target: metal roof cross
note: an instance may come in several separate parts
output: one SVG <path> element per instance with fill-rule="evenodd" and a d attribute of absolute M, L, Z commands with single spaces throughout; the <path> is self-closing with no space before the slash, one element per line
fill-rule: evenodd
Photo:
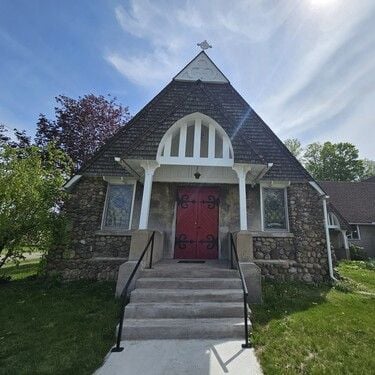
<path fill-rule="evenodd" d="M 210 45 L 207 41 L 207 40 L 202 41 L 204 42 L 198 43 L 197 42 L 197 46 L 199 46 L 203 51 L 208 49 L 213 47 L 211 46 L 213 45 Z"/>

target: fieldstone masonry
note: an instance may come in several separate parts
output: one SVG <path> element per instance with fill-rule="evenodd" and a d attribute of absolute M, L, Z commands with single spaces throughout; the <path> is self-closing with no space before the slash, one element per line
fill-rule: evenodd
<path fill-rule="evenodd" d="M 320 282 L 329 279 L 328 264 L 324 226 L 322 200 L 316 191 L 308 183 L 293 183 L 288 188 L 288 208 L 291 237 L 253 237 L 255 263 L 261 267 L 262 273 L 266 278 L 281 280 L 299 280 L 307 282 Z"/>
<path fill-rule="evenodd" d="M 65 209 L 69 222 L 69 238 L 67 246 L 52 249 L 47 257 L 47 272 L 52 273 L 57 273 L 66 279 L 77 279 L 81 278 L 107 280 L 116 280 L 119 266 L 128 259 L 131 239 L 131 230 L 123 234 L 101 231 L 101 223 L 106 193 L 107 183 L 100 177 L 83 177 L 74 188 Z"/>
<path fill-rule="evenodd" d="M 328 266 L 323 218 L 322 201 L 317 192 L 307 183 L 292 183 L 288 188 L 288 208 L 290 233 L 269 233 L 260 231 L 259 210 L 259 185 L 252 188 L 248 187 L 248 202 L 251 224 L 249 229 L 253 238 L 254 261 L 261 269 L 263 276 L 271 279 L 284 280 L 288 279 L 309 282 L 319 282 L 328 279 Z M 83 177 L 74 188 L 66 208 L 67 215 L 70 220 L 70 240 L 67 246 L 53 249 L 47 258 L 47 268 L 49 272 L 56 272 L 68 279 L 86 278 L 95 279 L 116 280 L 119 266 L 128 260 L 129 255 L 132 231 L 121 233 L 101 231 L 101 223 L 107 184 L 101 177 Z M 153 189 L 150 216 L 150 224 L 152 228 L 161 230 L 165 235 L 164 256 L 173 258 L 172 240 L 175 217 L 175 199 L 177 184 L 155 183 Z M 229 232 L 233 232 L 239 227 L 237 185 L 224 185 L 221 187 L 222 203 L 220 210 L 220 232 L 222 237 L 222 257 L 227 258 L 226 242 Z M 133 218 L 133 228 L 136 228 L 139 215 L 142 186 L 138 183 Z"/>
<path fill-rule="evenodd" d="M 277 259 L 288 260 L 295 260 L 296 250 L 294 243 L 294 238 L 290 237 L 285 238 L 283 237 L 253 236 L 254 259 L 273 260 Z"/>

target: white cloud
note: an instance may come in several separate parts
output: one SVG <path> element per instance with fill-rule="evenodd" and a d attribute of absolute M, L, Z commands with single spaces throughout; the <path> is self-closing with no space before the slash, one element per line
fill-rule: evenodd
<path fill-rule="evenodd" d="M 141 0 L 132 0 L 127 7 L 119 6 L 115 8 L 115 17 L 124 32 L 130 34 L 139 45 L 139 49 L 114 50 L 105 57 L 122 75 L 132 82 L 153 91 L 170 80 L 193 56 L 191 50 L 197 42 L 206 39 L 215 46 L 210 54 L 235 86 L 282 138 L 293 136 L 301 137 L 307 142 L 324 137 L 339 140 L 339 134 L 356 143 L 367 157 L 375 158 L 375 149 L 369 147 L 370 141 L 363 131 L 372 131 L 370 124 L 375 113 L 375 109 L 369 109 L 358 103 L 359 98 L 369 104 L 374 95 L 368 85 L 374 73 L 375 63 L 375 28 L 370 20 L 374 15 L 374 2 L 369 0 L 350 2 L 331 1 L 330 7 L 318 7 L 312 0 L 292 1 L 236 1 L 229 4 L 227 0 L 209 1 L 199 1 L 187 0 L 182 2 Z M 359 124 L 361 131 L 357 132 L 350 124 Z M 335 132 L 327 132 L 328 128 L 334 128 Z"/>
<path fill-rule="evenodd" d="M 141 57 L 131 56 L 127 58 L 123 57 L 117 53 L 113 53 L 106 57 L 107 61 L 111 63 L 117 70 L 135 84 L 148 87 L 152 86 L 168 79 L 168 73 L 171 67 L 171 62 L 164 53 L 157 53 Z"/>

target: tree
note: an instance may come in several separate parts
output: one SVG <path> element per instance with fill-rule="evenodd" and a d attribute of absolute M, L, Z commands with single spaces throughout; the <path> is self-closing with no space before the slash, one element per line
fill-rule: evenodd
<path fill-rule="evenodd" d="M 284 141 L 285 146 L 289 149 L 289 150 L 297 159 L 301 161 L 303 150 L 303 148 L 300 141 L 296 138 L 289 138 Z"/>
<path fill-rule="evenodd" d="M 7 145 L 13 148 L 23 148 L 27 147 L 31 145 L 31 138 L 26 134 L 25 130 L 21 131 L 17 130 L 18 129 L 13 129 L 13 134 L 9 136 L 9 129 L 6 125 L 2 124 L 0 124 L 0 147 L 5 147 L 3 146 Z"/>
<path fill-rule="evenodd" d="M 33 146 L 28 146 L 21 149 L 5 144 L 0 149 L 0 267 L 4 265 L 6 261 L 11 260 L 16 262 L 23 258 L 24 245 L 46 245 L 57 220 L 64 193 L 61 187 L 70 169 L 70 162 L 66 155 L 60 150 L 51 145 L 44 148 Z"/>
<path fill-rule="evenodd" d="M 116 102 L 116 98 L 109 96 L 106 98 L 101 95 L 97 96 L 90 94 L 78 98 L 77 100 L 61 95 L 56 98 L 57 105 L 55 108 L 55 121 L 48 120 L 45 115 L 40 114 L 37 124 L 37 131 L 35 140 L 37 145 L 44 146 L 50 142 L 54 142 L 57 146 L 66 152 L 74 162 L 75 169 L 77 169 L 92 156 L 99 147 L 121 127 L 125 125 L 130 118 L 128 107 L 124 107 Z"/>
<path fill-rule="evenodd" d="M 358 159 L 358 149 L 353 145 L 349 143 L 338 143 L 334 144 L 330 142 L 325 142 L 324 144 L 314 143 L 308 145 L 304 154 L 305 164 L 306 169 L 318 180 L 351 181 L 359 180 L 364 174 L 363 160 Z"/>

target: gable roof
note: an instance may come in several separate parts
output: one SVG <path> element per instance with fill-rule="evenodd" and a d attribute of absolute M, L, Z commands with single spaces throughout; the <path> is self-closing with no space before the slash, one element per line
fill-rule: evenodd
<path fill-rule="evenodd" d="M 333 202 L 328 202 L 328 210 L 336 215 L 340 225 L 340 229 L 345 229 L 349 231 L 351 231 L 350 223 L 347 220 L 342 214 L 332 203 Z"/>
<path fill-rule="evenodd" d="M 229 83 L 229 80 L 225 76 L 215 64 L 203 50 L 198 55 L 181 70 L 174 78 L 174 80 L 185 81 L 195 81 L 200 80 L 204 82 Z"/>
<path fill-rule="evenodd" d="M 125 159 L 148 159 L 155 160 L 159 143 L 166 131 L 179 119 L 194 112 L 200 112 L 212 118 L 220 124 L 230 137 L 233 146 L 235 162 L 257 164 L 273 163 L 272 167 L 263 178 L 272 180 L 313 181 L 313 179 L 272 131 L 232 86 L 229 82 L 204 82 L 200 79 L 187 81 L 178 79 L 179 74 L 183 72 L 185 67 L 170 83 L 100 149 L 89 162 L 84 165 L 78 173 L 89 175 L 119 175 L 123 176 L 129 174 L 113 158 L 118 157 Z M 203 51 L 198 56 L 207 56 Z"/>
<path fill-rule="evenodd" d="M 375 176 L 372 176 L 362 181 L 363 182 L 370 182 L 375 183 Z"/>
<path fill-rule="evenodd" d="M 345 218 L 350 223 L 375 223 L 375 183 L 367 182 L 347 182 L 325 181 L 320 182 L 320 184 L 329 195 L 329 199 Z"/>

